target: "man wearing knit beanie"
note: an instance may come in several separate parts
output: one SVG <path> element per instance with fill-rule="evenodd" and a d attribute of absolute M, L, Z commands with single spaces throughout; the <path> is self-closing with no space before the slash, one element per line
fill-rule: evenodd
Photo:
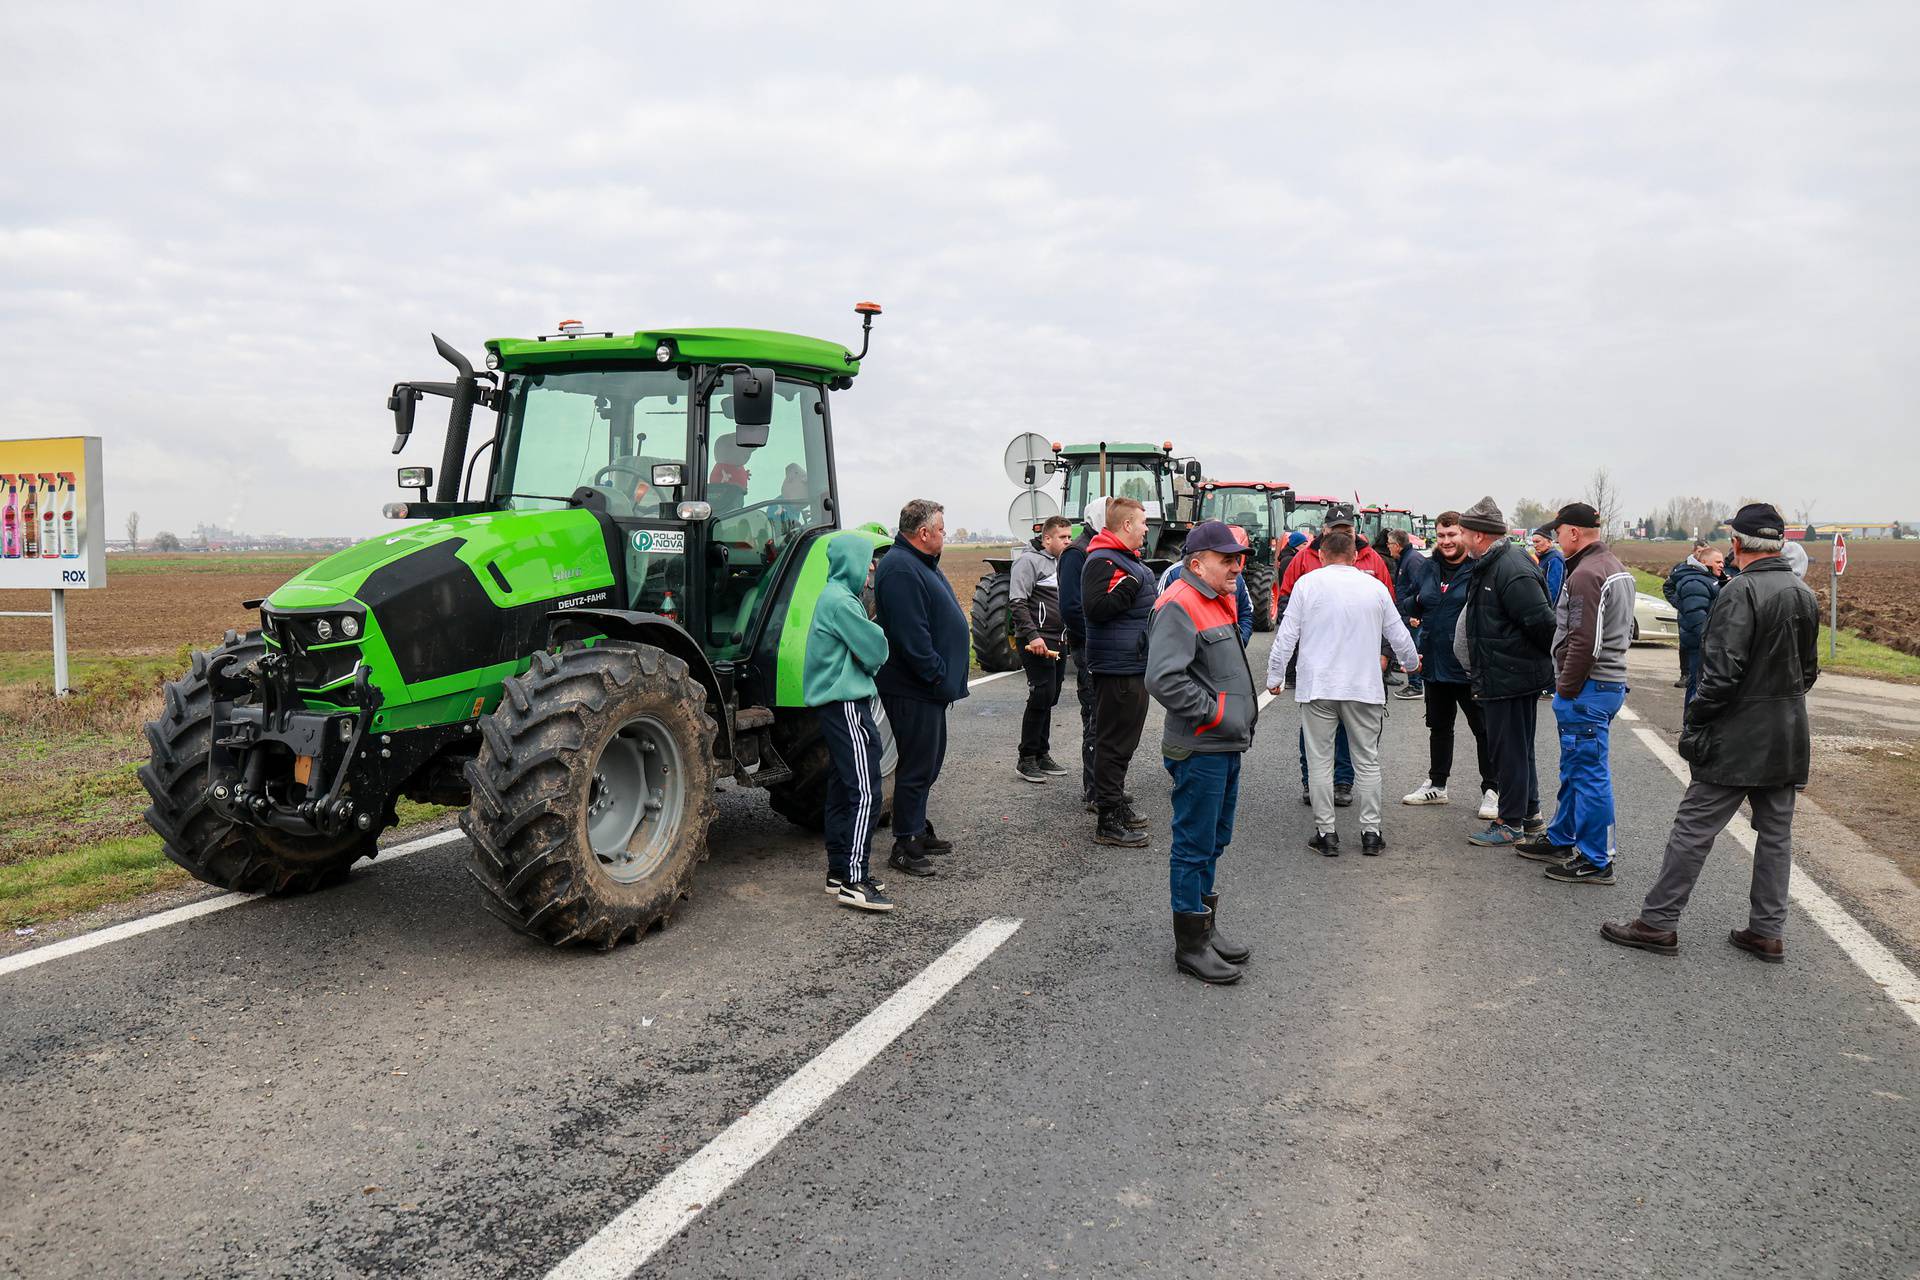
<path fill-rule="evenodd" d="M 1456 652 L 1469 672 L 1476 701 L 1480 704 L 1498 791 L 1497 807 L 1488 827 L 1468 837 L 1476 846 L 1512 848 L 1528 834 L 1546 830 L 1540 811 L 1535 745 L 1539 694 L 1553 679 L 1551 651 L 1555 627 L 1553 608 L 1537 564 L 1510 543 L 1506 519 L 1490 495 L 1461 513 L 1462 538 L 1475 561 L 1474 580 L 1456 632 Z"/>

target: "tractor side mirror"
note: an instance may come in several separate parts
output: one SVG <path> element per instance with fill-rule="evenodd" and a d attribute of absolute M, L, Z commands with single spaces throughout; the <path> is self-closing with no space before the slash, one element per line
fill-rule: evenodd
<path fill-rule="evenodd" d="M 386 405 L 394 415 L 395 438 L 391 453 L 397 454 L 402 451 L 412 432 L 416 407 L 422 396 L 421 391 L 407 383 L 397 383 L 393 387 Z"/>
<path fill-rule="evenodd" d="M 775 397 L 775 375 L 769 368 L 740 368 L 733 373 L 732 400 L 735 445 L 744 449 L 758 448 L 767 444 Z"/>
<path fill-rule="evenodd" d="M 1202 467 L 1198 459 L 1189 459 L 1185 466 L 1185 477 L 1189 483 L 1198 484 L 1202 478 Z"/>

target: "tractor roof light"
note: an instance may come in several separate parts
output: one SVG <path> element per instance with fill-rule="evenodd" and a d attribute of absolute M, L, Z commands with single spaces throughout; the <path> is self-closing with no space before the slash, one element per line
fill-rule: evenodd
<path fill-rule="evenodd" d="M 671 342 L 663 339 L 657 344 L 654 354 L 657 361 L 662 364 L 668 363 L 673 359 L 674 349 Z"/>
<path fill-rule="evenodd" d="M 1162 446 L 1163 452 L 1170 455 L 1173 451 L 1174 446 L 1172 441 L 1163 441 Z"/>
<path fill-rule="evenodd" d="M 1064 448 L 1063 443 L 1059 441 L 1055 441 L 1051 443 L 1051 451 L 1056 454 L 1062 453 Z"/>
<path fill-rule="evenodd" d="M 497 351 L 492 350 L 488 350 L 485 359 L 485 365 L 489 370 L 494 370 L 500 368 L 500 357 Z"/>
<path fill-rule="evenodd" d="M 557 330 L 559 334 L 571 337 L 580 335 L 584 330 L 584 323 L 577 319 L 564 319 L 558 323 Z"/>

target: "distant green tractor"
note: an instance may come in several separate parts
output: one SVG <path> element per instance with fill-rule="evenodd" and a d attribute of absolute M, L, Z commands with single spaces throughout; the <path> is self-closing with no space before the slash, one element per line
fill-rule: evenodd
<path fill-rule="evenodd" d="M 1228 482 L 1207 480 L 1199 485 L 1199 519 L 1216 520 L 1242 528 L 1248 536 L 1249 552 L 1244 577 L 1252 602 L 1254 628 L 1259 631 L 1273 631 L 1278 617 L 1276 572 L 1277 540 L 1286 537 L 1293 496 L 1291 486 L 1276 482 Z"/>
<path fill-rule="evenodd" d="M 1101 496 L 1132 497 L 1144 504 L 1149 524 L 1143 559 L 1158 572 L 1174 561 L 1197 517 L 1197 488 L 1203 475 L 1200 463 L 1193 458 L 1176 459 L 1170 440 L 1157 448 L 1148 443 L 1049 444 L 1032 434 L 1019 437 L 1008 447 L 1006 463 L 1010 478 L 1028 487 L 1016 500 L 1008 518 L 1015 537 L 1024 539 L 1037 531 L 1046 514 L 1062 511 L 1077 523 L 1088 502 Z M 1018 647 L 1013 634 L 1009 593 L 1011 559 L 987 558 L 988 572 L 976 585 L 970 619 L 975 660 L 984 671 L 1010 671 L 1020 668 Z M 1061 503 L 1041 490 L 1048 476 L 1061 476 Z"/>
<path fill-rule="evenodd" d="M 613 947 L 668 919 L 706 853 L 720 779 L 768 790 L 774 808 L 802 826 L 820 826 L 828 754 L 802 698 L 802 662 L 811 616 L 827 574 L 826 541 L 841 525 L 828 396 L 853 385 L 878 306 L 862 303 L 863 348 L 749 328 L 586 334 L 576 321 L 543 338 L 490 340 L 484 373 L 436 337 L 456 380 L 394 386 L 395 453 L 406 444 L 423 393 L 453 401 L 436 492 L 431 467 L 400 469 L 420 498 L 386 508 L 394 519 L 424 520 L 320 561 L 259 602 L 261 627 L 194 656 L 190 673 L 167 686 L 163 714 L 146 728 L 153 756 L 140 772 L 168 856 L 204 881 L 233 890 L 287 894 L 320 888 L 371 855 L 400 798 L 459 806 L 487 907 L 514 927 L 546 941 Z M 468 453 L 474 408 L 495 413 L 494 436 Z M 878 702 L 886 795 L 889 799 L 895 752 Z M 868 525 L 876 556 L 892 540 Z"/>

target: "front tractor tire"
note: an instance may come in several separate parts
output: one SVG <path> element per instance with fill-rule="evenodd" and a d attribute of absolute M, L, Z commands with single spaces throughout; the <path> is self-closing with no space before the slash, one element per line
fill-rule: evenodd
<path fill-rule="evenodd" d="M 214 652 L 194 651 L 188 674 L 164 686 L 164 705 L 159 718 L 143 726 L 152 755 L 137 774 L 152 800 L 144 818 L 162 838 L 165 855 L 201 881 L 232 891 L 281 895 L 304 893 L 342 880 L 353 862 L 376 855 L 378 830 L 302 838 L 273 828 L 242 826 L 210 810 L 207 793 L 213 705 L 207 674 L 213 662 L 234 655 L 242 666 L 257 660 L 266 650 L 258 630 L 242 634 L 230 630 Z M 394 820 L 389 801 L 377 807 L 389 826 Z"/>
<path fill-rule="evenodd" d="M 484 890 L 487 908 L 517 930 L 557 946 L 578 943 L 609 949 L 667 921 L 708 852 L 708 831 L 716 813 L 715 721 L 706 713 L 706 694 L 683 661 L 650 644 L 604 642 L 592 648 L 569 644 L 558 653 L 536 652 L 526 674 L 506 680 L 499 709 L 481 721 L 482 750 L 465 768 L 473 799 L 459 821 L 472 844 L 470 871 Z"/>
<path fill-rule="evenodd" d="M 1270 632 L 1276 628 L 1275 607 L 1275 580 L 1272 566 L 1255 563 L 1248 566 L 1245 575 L 1245 581 L 1251 598 L 1253 627 L 1258 632 Z"/>
<path fill-rule="evenodd" d="M 1004 570 L 990 570 L 976 585 L 970 612 L 970 629 L 975 661 L 980 668 L 990 673 L 1017 670 L 1021 664 L 1013 634 L 1010 604 L 1010 573 Z"/>

